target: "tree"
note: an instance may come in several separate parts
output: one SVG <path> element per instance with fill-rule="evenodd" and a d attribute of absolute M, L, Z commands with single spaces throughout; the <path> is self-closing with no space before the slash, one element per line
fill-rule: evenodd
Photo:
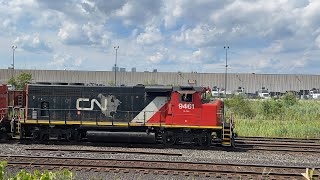
<path fill-rule="evenodd" d="M 31 82 L 32 78 L 32 74 L 30 73 L 23 73 L 21 74 L 17 77 L 15 78 L 13 77 L 9 79 L 8 84 L 10 84 L 15 87 L 16 90 L 24 90 L 26 89 L 26 85 L 30 82 Z"/>

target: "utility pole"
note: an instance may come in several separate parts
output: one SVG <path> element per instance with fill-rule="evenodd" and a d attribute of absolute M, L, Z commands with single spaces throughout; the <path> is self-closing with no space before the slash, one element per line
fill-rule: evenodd
<path fill-rule="evenodd" d="M 114 68 L 115 74 L 115 86 L 117 86 L 117 81 L 116 77 L 117 69 L 117 52 L 119 48 L 119 46 L 115 46 L 114 48 L 116 52 L 115 59 L 115 70 Z"/>
<path fill-rule="evenodd" d="M 13 52 L 12 57 L 12 79 L 14 75 L 15 64 L 14 62 L 15 58 L 15 49 L 17 49 L 17 47 L 18 46 L 14 45 L 12 47 L 12 54 Z"/>
<path fill-rule="evenodd" d="M 13 54 L 13 59 L 12 68 L 15 69 L 15 63 L 14 65 L 15 55 L 15 49 L 18 47 L 15 45 L 12 46 Z"/>
<path fill-rule="evenodd" d="M 225 52 L 225 58 L 226 62 L 225 67 L 225 98 L 227 95 L 227 70 L 228 66 L 227 61 L 227 54 L 229 47 L 230 46 L 224 46 Z"/>

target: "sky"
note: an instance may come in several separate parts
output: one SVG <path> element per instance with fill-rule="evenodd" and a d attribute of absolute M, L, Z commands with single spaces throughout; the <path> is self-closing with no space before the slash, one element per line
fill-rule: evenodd
<path fill-rule="evenodd" d="M 160 72 L 180 72 L 221 73 L 225 71 L 226 53 L 228 62 L 228 72 L 235 73 L 292 74 L 320 74 L 320 0 L 168 0 L 4 0 L 0 0 L 0 69 L 6 69 L 12 66 L 13 57 L 13 50 L 15 56 L 15 69 L 77 70 L 94 71 L 111 71 L 115 63 L 116 55 L 115 47 L 119 46 L 117 53 L 117 66 L 125 68 L 129 72 L 133 66 L 139 71 L 152 71 L 156 69 Z M 15 50 L 11 46 L 18 46 Z"/>

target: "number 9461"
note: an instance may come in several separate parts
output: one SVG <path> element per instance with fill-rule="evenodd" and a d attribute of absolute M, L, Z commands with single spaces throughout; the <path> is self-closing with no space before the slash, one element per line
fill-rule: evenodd
<path fill-rule="evenodd" d="M 194 104 L 185 104 L 179 103 L 179 109 L 194 109 Z"/>

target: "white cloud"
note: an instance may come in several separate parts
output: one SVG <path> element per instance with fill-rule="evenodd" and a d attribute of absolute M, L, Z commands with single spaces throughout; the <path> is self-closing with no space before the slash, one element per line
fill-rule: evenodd
<path fill-rule="evenodd" d="M 214 58 L 215 56 L 216 48 L 200 48 L 198 49 L 192 53 L 192 57 L 191 55 L 193 61 L 195 62 L 202 63 L 200 62 L 204 63 L 211 62 L 211 63 L 215 63 L 218 61 Z"/>
<path fill-rule="evenodd" d="M 58 36 L 61 40 L 67 44 L 71 44 L 82 43 L 86 42 L 86 38 L 81 30 L 81 26 L 75 23 L 70 22 L 66 21 L 65 21 L 60 29 L 59 28 Z"/>
<path fill-rule="evenodd" d="M 65 18 L 65 15 L 62 13 L 58 11 L 52 10 L 48 10 L 39 13 L 39 17 L 34 19 L 31 23 L 34 26 L 38 28 L 49 29 L 55 28 L 53 29 L 55 29 L 61 25 L 61 24 Z"/>
<path fill-rule="evenodd" d="M 150 45 L 158 42 L 162 40 L 162 36 L 160 30 L 158 28 L 150 26 L 147 26 L 144 33 L 139 34 L 137 37 L 137 43 L 139 44 L 146 45 Z"/>
<path fill-rule="evenodd" d="M 64 64 L 68 61 L 70 61 L 71 57 L 70 55 L 69 55 L 55 54 L 53 57 L 52 63 L 51 61 L 49 64 L 50 65 L 52 65 L 62 67 L 66 65 Z"/>
<path fill-rule="evenodd" d="M 148 62 L 152 63 L 153 64 L 158 64 L 166 62 L 167 62 L 171 61 L 169 59 L 169 50 L 166 48 L 162 48 L 154 54 L 151 55 L 147 58 Z"/>
<path fill-rule="evenodd" d="M 81 25 L 71 22 L 65 21 L 60 29 L 59 28 L 58 36 L 63 43 L 71 45 L 83 45 L 102 46 L 106 47 L 105 46 L 109 45 L 109 39 L 110 33 L 106 32 L 103 28 L 103 25 L 95 24 L 89 22 L 86 24 Z"/>
<path fill-rule="evenodd" d="M 164 55 L 160 52 L 156 52 L 156 54 L 149 57 L 149 61 L 152 63 L 157 63 L 161 62 L 164 58 Z"/>
<path fill-rule="evenodd" d="M 77 68 L 82 65 L 82 62 L 86 59 L 83 57 L 75 57 L 70 54 L 54 54 L 52 61 L 48 64 L 48 65 L 52 67 L 56 67 L 58 69 L 73 69 Z"/>
<path fill-rule="evenodd" d="M 283 44 L 281 41 L 277 40 L 277 41 L 272 42 L 269 47 L 265 48 L 263 51 L 267 53 L 278 53 L 280 52 L 284 49 Z"/>
<path fill-rule="evenodd" d="M 130 1 L 127 1 L 121 8 L 117 9 L 114 15 L 122 20 L 124 24 L 129 25 L 133 25 L 138 26 L 146 24 L 150 21 L 156 16 L 159 15 L 161 7 L 162 7 L 161 1 L 140 0 L 134 0 Z"/>
<path fill-rule="evenodd" d="M 42 40 L 38 34 L 34 34 L 32 35 L 22 35 L 16 38 L 13 43 L 19 47 L 21 49 L 32 52 L 52 52 L 52 48 L 49 43 L 44 40 Z"/>
<path fill-rule="evenodd" d="M 320 49 L 320 35 L 318 35 L 315 41 L 316 46 Z"/>
<path fill-rule="evenodd" d="M 178 42 L 185 43 L 186 43 L 189 45 L 198 47 L 200 46 L 204 46 L 209 44 L 216 40 L 221 39 L 224 32 L 224 31 L 213 26 L 213 27 L 207 24 L 198 24 L 197 26 L 191 29 L 186 29 L 182 28 L 180 34 L 172 37 Z"/>
<path fill-rule="evenodd" d="M 181 17 L 183 13 L 183 9 L 182 6 L 183 2 L 182 0 L 172 1 L 174 0 L 170 0 L 166 2 L 163 9 L 164 17 L 164 23 L 165 27 L 170 28 L 175 27 L 176 25 L 177 20 Z"/>
<path fill-rule="evenodd" d="M 312 1 L 310 1 L 308 5 L 302 9 L 302 13 L 300 15 L 302 18 L 302 25 L 307 26 L 314 27 L 318 27 L 320 22 L 320 15 L 319 11 L 320 7 L 320 1 L 314 0 Z"/>
<path fill-rule="evenodd" d="M 14 21 L 13 23 L 11 19 L 7 18 L 8 19 L 4 19 L 0 25 L 0 34 L 4 34 L 5 35 L 10 34 L 16 30 L 15 24 Z"/>

